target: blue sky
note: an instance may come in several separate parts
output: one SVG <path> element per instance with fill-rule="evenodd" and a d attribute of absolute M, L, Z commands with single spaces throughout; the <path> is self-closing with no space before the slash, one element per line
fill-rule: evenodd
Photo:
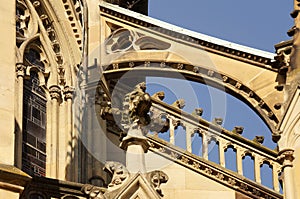
<path fill-rule="evenodd" d="M 293 9 L 293 1 L 277 0 L 253 0 L 249 1 L 235 0 L 204 1 L 198 0 L 149 0 L 149 15 L 155 18 L 184 28 L 239 44 L 275 53 L 274 45 L 282 41 L 292 39 L 285 34 L 293 25 L 293 19 L 289 16 Z M 271 133 L 265 124 L 259 118 L 257 114 L 246 105 L 235 98 L 226 94 L 226 101 L 221 104 L 217 100 L 223 95 L 221 91 L 202 85 L 191 83 L 191 86 L 196 97 L 196 104 L 190 102 L 195 98 L 189 96 L 186 89 L 182 88 L 182 83 L 179 79 L 172 83 L 165 80 L 153 79 L 146 79 L 152 88 L 147 91 L 151 94 L 162 89 L 166 92 L 166 97 L 165 101 L 169 103 L 179 98 L 183 98 L 187 99 L 187 106 L 184 110 L 189 113 L 196 105 L 204 109 L 203 118 L 210 121 L 219 114 L 218 110 L 225 110 L 224 121 L 223 125 L 227 130 L 232 130 L 234 126 L 245 126 L 243 136 L 249 139 L 253 139 L 255 135 L 265 135 L 265 140 L 264 145 L 273 149 L 277 145 L 271 141 Z M 263 184 L 272 187 L 270 170 L 263 167 L 262 174 Z M 183 130 L 178 130 L 175 138 L 182 142 L 175 142 L 177 146 L 185 147 L 185 136 Z M 253 180 L 253 170 L 248 165 L 244 175 Z M 193 150 L 199 151 L 199 145 L 193 145 Z M 167 139 L 168 135 L 159 135 L 163 138 Z M 219 108 L 220 104 L 225 107 Z M 234 159 L 228 158 L 229 162 Z"/>
<path fill-rule="evenodd" d="M 187 0 L 183 1 L 175 0 L 150 0 L 149 15 L 157 19 L 191 30 L 243 45 L 271 52 L 275 52 L 274 45 L 282 41 L 291 39 L 285 34 L 293 25 L 293 20 L 289 14 L 292 11 L 293 1 L 273 0 L 259 0 L 246 1 L 236 0 L 204 1 L 195 1 Z M 264 145 L 272 149 L 276 148 L 276 143 L 272 142 L 271 137 L 271 132 L 258 115 L 245 104 L 233 97 L 219 90 L 203 85 L 195 83 L 184 84 L 182 80 L 169 80 L 158 78 L 147 78 L 148 87 L 146 91 L 152 94 L 161 90 L 165 91 L 166 95 L 165 102 L 171 103 L 178 99 L 183 98 L 187 101 L 184 111 L 191 113 L 194 108 L 200 107 L 204 109 L 203 118 L 209 121 L 216 117 L 222 117 L 224 120 L 223 127 L 231 131 L 235 126 L 244 126 L 244 131 L 243 136 L 251 140 L 257 135 L 261 135 L 265 136 Z M 272 175 L 268 166 L 263 165 L 261 169 L 263 184 L 272 188 Z M 175 137 L 175 144 L 185 149 L 185 133 L 182 128 L 178 128 Z M 253 174 L 253 163 L 251 159 L 245 158 L 245 167 L 244 174 L 247 178 L 254 179 Z M 199 144 L 201 138 L 195 136 L 192 141 L 192 147 L 193 153 L 201 156 L 201 147 Z M 230 164 L 234 161 L 235 153 L 228 153 L 229 156 L 226 160 L 226 167 L 233 170 L 237 170 L 235 164 Z M 218 162 L 217 150 L 213 147 L 209 152 L 212 161 Z M 169 140 L 168 133 L 158 135 L 164 139 Z"/>
<path fill-rule="evenodd" d="M 149 0 L 149 15 L 154 18 L 198 32 L 226 40 L 232 42 L 272 52 L 274 52 L 274 45 L 282 41 L 292 39 L 285 34 L 293 25 L 293 20 L 290 16 L 293 6 L 293 1 L 273 0 L 254 0 L 250 1 L 232 0 L 207 1 L 187 0 L 183 1 L 177 0 Z M 260 121 L 258 115 L 248 108 L 244 103 L 241 103 L 235 98 L 226 94 L 226 102 L 219 103 L 220 95 L 223 100 L 222 92 L 199 84 L 192 83 L 193 92 L 196 93 L 197 102 L 191 102 L 196 99 L 187 98 L 187 89 L 183 88 L 178 89 L 179 86 L 184 87 L 182 82 L 174 81 L 173 84 L 169 81 L 164 80 L 160 81 L 152 79 L 147 83 L 152 82 L 152 89 L 147 92 L 154 93 L 162 88 L 166 93 L 166 100 L 169 104 L 176 99 L 181 98 L 185 98 L 188 102 L 184 110 L 190 113 L 197 106 L 204 108 L 204 113 L 202 117 L 210 121 L 215 117 L 224 116 L 224 127 L 230 131 L 235 126 L 245 126 L 244 136 L 252 140 L 255 135 L 265 135 L 266 139 L 264 145 L 273 148 L 277 145 L 271 141 L 271 136 L 269 130 L 262 122 L 257 122 L 254 126 L 252 121 Z M 153 84 L 156 81 L 156 85 L 153 88 Z"/>
<path fill-rule="evenodd" d="M 198 32 L 236 43 L 272 52 L 274 52 L 274 44 L 278 43 L 281 41 L 290 39 L 286 33 L 293 25 L 293 20 L 289 15 L 293 8 L 293 0 L 250 0 L 252 1 L 234 0 L 205 1 L 197 0 L 149 0 L 149 15 L 155 18 Z"/>

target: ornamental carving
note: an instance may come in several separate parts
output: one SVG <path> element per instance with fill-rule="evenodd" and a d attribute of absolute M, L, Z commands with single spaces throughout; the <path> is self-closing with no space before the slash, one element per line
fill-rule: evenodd
<path fill-rule="evenodd" d="M 282 165 L 283 166 L 282 169 L 284 169 L 286 167 L 292 167 L 293 165 L 293 160 L 295 159 L 294 154 L 294 150 L 292 149 L 286 149 L 281 151 L 280 151 L 277 159 Z"/>
<path fill-rule="evenodd" d="M 163 196 L 162 190 L 161 190 L 160 186 L 162 183 L 166 183 L 169 179 L 167 175 L 167 173 L 166 175 L 163 171 L 159 171 L 155 170 L 157 171 L 153 171 L 147 174 L 148 175 L 148 179 L 151 184 L 151 185 L 157 192 L 160 196 Z"/>
<path fill-rule="evenodd" d="M 16 64 L 16 71 L 17 77 L 22 76 L 20 77 L 24 77 L 25 73 L 25 71 L 26 67 L 22 64 Z"/>
<path fill-rule="evenodd" d="M 129 30 L 124 28 L 120 28 L 116 30 L 115 30 L 106 41 L 106 53 L 109 54 L 121 52 L 131 51 L 146 50 L 164 50 L 169 49 L 171 45 L 170 44 L 154 38 L 147 36 L 144 35 L 132 30 Z"/>
<path fill-rule="evenodd" d="M 183 99 L 179 99 L 175 101 L 171 106 L 172 106 L 179 109 L 183 109 L 185 106 L 185 100 Z"/>
<path fill-rule="evenodd" d="M 103 188 L 91 185 L 89 184 L 87 184 L 83 186 L 81 191 L 86 195 L 87 195 L 89 199 L 105 199 L 105 197 L 103 195 Z"/>
<path fill-rule="evenodd" d="M 74 88 L 70 87 L 71 86 L 66 86 L 63 91 L 64 96 L 66 100 L 74 98 L 73 97 Z"/>
<path fill-rule="evenodd" d="M 61 91 L 60 87 L 56 86 L 51 86 L 49 90 L 49 92 L 51 99 L 54 99 L 59 100 L 61 96 Z"/>
<path fill-rule="evenodd" d="M 123 184 L 125 180 L 127 180 L 129 176 L 129 172 L 128 171 L 124 165 L 120 163 L 111 161 L 107 161 L 105 165 L 103 169 L 103 170 L 107 172 L 112 176 L 112 180 L 111 181 L 108 185 L 109 190 L 110 189 L 114 189 L 118 188 Z"/>
<path fill-rule="evenodd" d="M 150 122 L 150 117 L 148 114 L 149 111 L 151 106 L 151 98 L 149 94 L 145 93 L 146 87 L 145 81 L 141 83 L 137 85 L 136 85 L 133 91 L 125 95 L 123 102 L 123 108 L 122 115 L 121 124 L 124 128 L 126 130 L 133 126 L 145 126 L 149 124 Z"/>

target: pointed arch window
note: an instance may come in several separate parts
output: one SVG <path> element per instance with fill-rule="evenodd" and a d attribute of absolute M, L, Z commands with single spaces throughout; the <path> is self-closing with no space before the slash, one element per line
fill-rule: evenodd
<path fill-rule="evenodd" d="M 25 78 L 24 82 L 23 95 L 23 139 L 22 146 L 22 170 L 31 175 L 45 176 L 46 160 L 46 103 L 47 103 L 45 91 L 40 87 L 40 82 L 38 74 L 40 72 L 44 72 L 44 65 L 41 60 L 41 56 L 42 52 L 37 45 L 33 44 L 30 48 L 25 51 L 24 58 L 24 63 L 29 66 L 33 68 L 30 73 L 29 77 Z"/>

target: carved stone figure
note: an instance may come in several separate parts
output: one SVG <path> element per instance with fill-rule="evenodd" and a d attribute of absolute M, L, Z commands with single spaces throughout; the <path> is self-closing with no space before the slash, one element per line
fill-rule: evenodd
<path fill-rule="evenodd" d="M 125 95 L 123 103 L 123 108 L 121 124 L 124 128 L 125 130 L 130 128 L 130 126 L 134 126 L 136 125 L 141 126 L 145 126 L 150 123 L 150 118 L 148 114 L 149 111 L 151 106 L 151 98 L 149 94 L 145 93 L 146 87 L 146 86 L 145 82 L 141 82 L 143 83 L 138 84 L 133 91 Z"/>
<path fill-rule="evenodd" d="M 87 184 L 83 186 L 81 191 L 86 195 L 87 195 L 89 199 L 104 199 L 105 197 L 103 196 L 104 190 L 103 188 L 95 186 L 88 184 Z"/>
<path fill-rule="evenodd" d="M 200 116 L 201 117 L 203 113 L 203 109 L 201 108 L 198 108 L 194 109 L 194 111 L 192 113 L 193 116 Z"/>
<path fill-rule="evenodd" d="M 158 91 L 160 92 L 157 92 L 153 95 L 151 96 L 154 98 L 162 101 L 164 99 L 165 95 L 166 94 L 162 91 Z"/>
<path fill-rule="evenodd" d="M 233 130 L 231 131 L 234 133 L 241 135 L 243 133 L 244 127 L 240 126 L 235 126 Z"/>
<path fill-rule="evenodd" d="M 255 136 L 255 139 L 254 137 L 253 141 L 258 143 L 263 144 L 264 140 L 264 136 Z"/>
<path fill-rule="evenodd" d="M 160 186 L 162 183 L 166 183 L 167 182 L 169 178 L 168 178 L 167 174 L 163 173 L 165 172 L 154 170 L 156 171 L 153 171 L 149 173 L 148 174 L 148 179 L 152 186 L 158 193 L 161 196 L 163 196 Z"/>
<path fill-rule="evenodd" d="M 179 99 L 175 101 L 171 106 L 181 109 L 183 109 L 185 105 L 185 100 L 183 99 Z"/>
<path fill-rule="evenodd" d="M 107 161 L 103 169 L 103 170 L 107 172 L 112 176 L 112 180 L 111 181 L 109 185 L 108 183 L 108 188 L 116 188 L 120 187 L 117 185 L 120 185 L 129 177 L 129 173 L 125 166 L 122 164 L 117 162 L 109 161 Z"/>

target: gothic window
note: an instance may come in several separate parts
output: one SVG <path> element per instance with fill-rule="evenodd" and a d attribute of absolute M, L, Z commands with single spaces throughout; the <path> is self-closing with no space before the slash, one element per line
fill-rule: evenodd
<path fill-rule="evenodd" d="M 44 71 L 44 65 L 41 60 L 41 53 L 39 49 L 37 48 L 29 48 L 25 53 L 25 60 L 27 63 L 27 64 L 36 66 L 42 71 Z"/>
<path fill-rule="evenodd" d="M 24 126 L 23 139 L 22 170 L 31 175 L 45 176 L 46 154 L 46 100 L 45 93 L 39 86 L 39 80 L 36 72 L 32 72 L 29 79 L 24 80 L 24 95 L 23 102 L 24 100 L 23 113 L 23 128 Z"/>

